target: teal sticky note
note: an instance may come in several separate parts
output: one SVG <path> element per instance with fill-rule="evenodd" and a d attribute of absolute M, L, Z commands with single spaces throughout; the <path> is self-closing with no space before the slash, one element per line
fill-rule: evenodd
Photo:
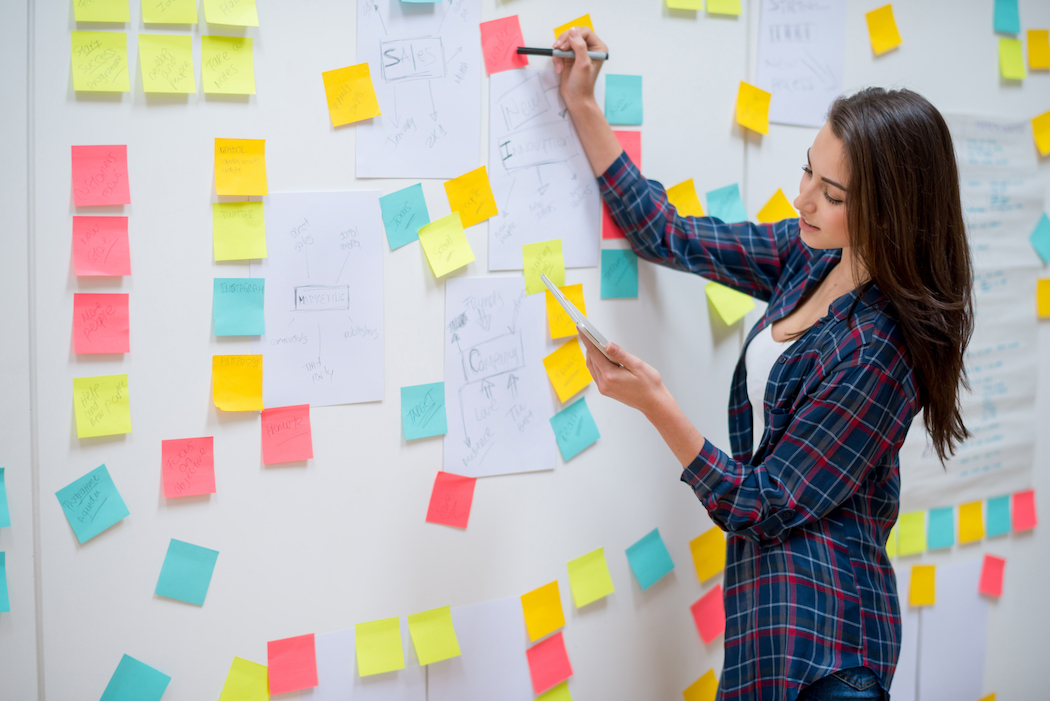
<path fill-rule="evenodd" d="M 706 194 L 709 215 L 719 219 L 726 223 L 735 223 L 747 221 L 747 214 L 740 195 L 738 184 L 734 184 L 711 191 Z"/>
<path fill-rule="evenodd" d="M 638 256 L 630 249 L 602 249 L 601 254 L 601 284 L 600 297 L 604 299 L 625 298 L 638 298 Z"/>
<path fill-rule="evenodd" d="M 430 220 L 421 184 L 416 184 L 379 198 L 384 225 L 391 251 L 418 239 L 418 230 L 428 224 Z"/>
<path fill-rule="evenodd" d="M 645 590 L 674 569 L 674 564 L 657 528 L 655 528 L 636 543 L 627 548 L 626 552 L 629 564 L 642 589 Z"/>
<path fill-rule="evenodd" d="M 1008 534 L 1011 529 L 1010 500 L 1010 494 L 998 497 L 987 499 L 986 520 L 985 528 L 987 537 L 994 537 Z"/>
<path fill-rule="evenodd" d="M 931 550 L 949 548 L 955 543 L 955 532 L 954 511 L 953 507 L 930 509 L 928 516 L 927 547 Z"/>
<path fill-rule="evenodd" d="M 994 31 L 1004 33 L 1018 34 L 1021 30 L 1017 0 L 995 0 L 994 7 Z"/>
<path fill-rule="evenodd" d="M 100 701 L 160 701 L 170 681 L 171 677 L 130 656 L 125 653 L 120 661 L 101 697 Z"/>
<path fill-rule="evenodd" d="M 404 436 L 406 440 L 447 434 L 447 422 L 445 406 L 444 383 L 438 382 L 401 388 L 401 406 Z"/>
<path fill-rule="evenodd" d="M 569 460 L 594 443 L 601 437 L 587 405 L 585 397 L 571 404 L 550 418 L 550 422 L 554 431 L 558 447 L 565 461 Z"/>
<path fill-rule="evenodd" d="M 1035 228 L 1030 236 L 1030 240 L 1031 244 L 1042 260 L 1044 264 L 1050 263 L 1050 217 L 1044 212 L 1041 216 Z"/>
<path fill-rule="evenodd" d="M 642 88 L 642 77 L 637 75 L 625 75 L 607 74 L 605 81 L 605 115 L 609 124 L 618 125 L 642 125 L 643 115 Z"/>
<path fill-rule="evenodd" d="M 261 335 L 265 333 L 264 310 L 264 292 L 265 280 L 261 278 L 215 278 L 213 292 L 213 310 L 214 332 L 216 336 Z"/>
<path fill-rule="evenodd" d="M 200 606 L 203 605 L 219 552 L 172 538 L 170 542 L 155 591 L 156 595 L 175 599 Z"/>
<path fill-rule="evenodd" d="M 56 492 L 56 496 L 81 545 L 129 515 L 128 510 L 113 482 L 104 464 Z"/>
<path fill-rule="evenodd" d="M 7 496 L 5 478 L 5 468 L 0 467 L 0 527 L 10 527 L 11 523 Z"/>
<path fill-rule="evenodd" d="M 6 552 L 0 551 L 0 612 L 9 612 L 10 608 L 7 583 L 6 574 Z"/>

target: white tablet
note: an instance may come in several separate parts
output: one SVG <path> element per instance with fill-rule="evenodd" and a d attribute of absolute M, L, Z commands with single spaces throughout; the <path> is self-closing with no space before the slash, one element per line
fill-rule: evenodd
<path fill-rule="evenodd" d="M 609 343 L 604 337 L 594 326 L 575 306 L 547 276 L 541 273 L 541 279 L 557 301 L 577 326 L 580 332 L 586 336 L 602 353 L 610 362 L 622 367 L 622 365 L 608 356 L 604 347 Z"/>

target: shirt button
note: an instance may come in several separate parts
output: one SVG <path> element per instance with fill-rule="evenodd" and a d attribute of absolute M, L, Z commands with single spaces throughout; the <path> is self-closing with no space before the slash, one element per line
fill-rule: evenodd
<path fill-rule="evenodd" d="M 783 364 L 784 363 L 786 362 L 786 358 L 782 356 L 779 359 L 779 363 Z"/>

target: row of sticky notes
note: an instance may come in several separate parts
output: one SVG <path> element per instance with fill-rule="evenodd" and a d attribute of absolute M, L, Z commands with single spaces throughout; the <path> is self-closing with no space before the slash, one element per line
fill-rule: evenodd
<path fill-rule="evenodd" d="M 912 565 L 911 572 L 908 599 L 909 605 L 917 607 L 936 605 L 936 564 L 928 565 Z M 980 576 L 978 583 L 978 594 L 1001 598 L 1006 560 L 1003 558 L 989 554 L 984 554 Z"/>
<path fill-rule="evenodd" d="M 206 21 L 212 24 L 239 26 L 259 26 L 255 0 L 202 0 Z M 146 24 L 196 24 L 198 20 L 197 9 L 197 0 L 166 0 L 162 2 L 142 0 L 142 21 Z M 73 3 L 75 22 L 92 22 L 125 23 L 130 21 L 129 0 L 78 0 Z"/>
<path fill-rule="evenodd" d="M 741 197 L 738 184 L 735 183 L 706 193 L 706 197 L 711 216 L 719 219 L 726 223 L 739 223 L 747 221 L 747 213 Z M 705 211 L 696 193 L 693 180 L 689 179 L 667 189 L 668 202 L 674 205 L 679 216 L 705 216 Z M 798 216 L 782 189 L 778 189 L 757 213 L 756 220 L 760 223 L 773 223 Z"/>
<path fill-rule="evenodd" d="M 740 15 L 742 11 L 740 0 L 706 0 L 706 11 L 710 14 L 735 15 Z M 666 4 L 669 9 L 682 10 L 693 10 L 697 11 L 705 9 L 705 4 L 704 0 L 666 0 Z"/>

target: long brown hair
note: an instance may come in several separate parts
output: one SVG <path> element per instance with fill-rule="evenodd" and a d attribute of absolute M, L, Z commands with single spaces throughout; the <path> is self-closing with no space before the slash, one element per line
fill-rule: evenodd
<path fill-rule="evenodd" d="M 836 99 L 827 118 L 832 131 L 843 143 L 850 173 L 847 195 L 847 223 L 851 247 L 870 275 L 862 291 L 874 283 L 889 299 L 899 323 L 915 374 L 924 421 L 941 465 L 970 434 L 961 419 L 960 386 L 969 389 L 963 358 L 974 327 L 972 292 L 973 271 L 961 206 L 958 173 L 950 132 L 939 111 L 927 100 L 913 91 L 870 88 Z"/>

